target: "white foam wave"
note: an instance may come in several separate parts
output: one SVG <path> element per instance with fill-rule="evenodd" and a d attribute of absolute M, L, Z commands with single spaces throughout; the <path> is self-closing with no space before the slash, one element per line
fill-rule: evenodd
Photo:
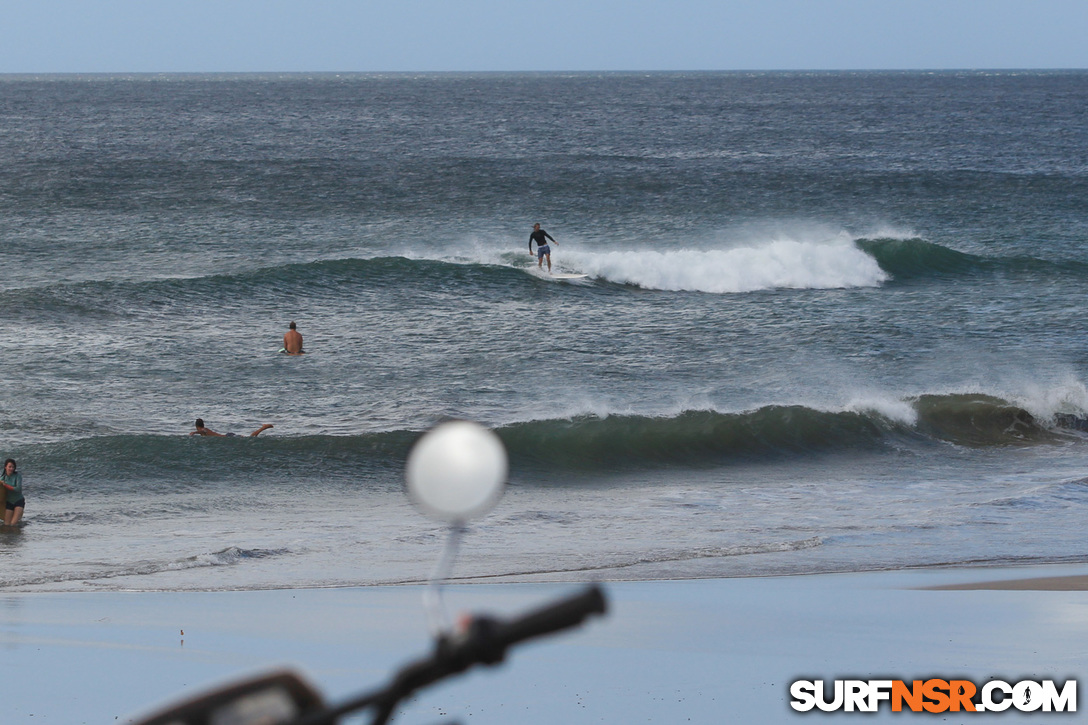
<path fill-rule="evenodd" d="M 1031 385 L 1026 392 L 1018 395 L 1010 395 L 1011 399 L 1034 416 L 1042 420 L 1053 420 L 1058 414 L 1071 414 L 1082 416 L 1088 411 L 1088 388 L 1080 380 L 1070 379 L 1050 387 Z"/>
<path fill-rule="evenodd" d="M 897 227 L 884 224 L 875 226 L 860 232 L 856 236 L 856 238 L 863 239 L 879 239 L 908 240 L 920 238 L 918 232 L 911 228 Z"/>
<path fill-rule="evenodd" d="M 918 413 L 910 402 L 899 399 L 884 397 L 869 397 L 856 399 L 847 404 L 845 410 L 858 413 L 873 413 L 893 422 L 913 426 L 917 424 Z"/>
<path fill-rule="evenodd" d="M 873 258 L 862 251 L 850 239 L 828 243 L 787 240 L 776 240 L 761 245 L 719 250 L 680 250 L 672 251 L 638 250 L 604 253 L 572 251 L 563 253 L 562 264 L 599 279 L 650 289 L 668 291 L 694 291 L 712 293 L 739 293 L 773 289 L 834 289 L 878 286 L 889 278 Z"/>

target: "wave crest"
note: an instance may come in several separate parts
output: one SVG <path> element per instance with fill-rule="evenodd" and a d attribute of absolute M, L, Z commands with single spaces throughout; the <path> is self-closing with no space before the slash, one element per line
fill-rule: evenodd
<path fill-rule="evenodd" d="M 878 238 L 860 238 L 855 242 L 858 248 L 875 259 L 881 268 L 893 279 L 899 281 L 930 278 L 958 277 L 991 272 L 1082 276 L 1088 274 L 1088 264 L 1080 260 L 1064 260 L 1052 261 L 1031 257 L 994 257 L 977 255 L 960 251 L 918 238 Z"/>
<path fill-rule="evenodd" d="M 923 447 L 936 443 L 981 447 L 1052 443 L 1088 432 L 1088 418 L 1081 407 L 1064 405 L 1046 410 L 984 394 L 924 394 L 896 401 L 859 401 L 834 411 L 799 405 L 770 405 L 747 411 L 688 410 L 674 415 L 600 414 L 512 423 L 494 428 L 507 447 L 514 472 L 599 471 L 650 469 L 666 466 L 707 467 L 745 461 L 774 460 L 802 456 L 847 454 L 908 446 Z M 421 431 L 401 430 L 344 436 L 321 435 L 292 437 L 193 439 L 188 436 L 107 436 L 32 446 L 16 453 L 35 459 L 41 487 L 74 491 L 88 484 L 122 487 L 139 485 L 142 490 L 171 492 L 180 488 L 216 488 L 226 469 L 233 480 L 248 479 L 259 488 L 287 476 L 306 476 L 318 469 L 329 485 L 368 486 L 398 485 L 405 457 Z"/>
<path fill-rule="evenodd" d="M 877 286 L 889 278 L 872 257 L 847 240 L 831 243 L 779 240 L 760 245 L 723 250 L 641 251 L 596 253 L 588 252 L 565 253 L 563 262 L 598 279 L 650 289 L 668 291 L 692 291 L 712 293 L 741 293 L 773 289 L 836 289 Z"/>

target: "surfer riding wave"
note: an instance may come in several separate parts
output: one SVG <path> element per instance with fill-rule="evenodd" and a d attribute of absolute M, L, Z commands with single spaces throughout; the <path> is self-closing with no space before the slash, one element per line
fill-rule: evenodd
<path fill-rule="evenodd" d="M 538 267 L 542 268 L 543 262 L 546 257 L 548 265 L 548 271 L 551 272 L 550 248 L 548 244 L 548 239 L 553 243 L 557 244 L 556 240 L 549 235 L 546 231 L 541 229 L 539 222 L 533 225 L 533 232 L 531 232 L 529 242 L 529 254 L 533 255 L 533 243 L 536 242 L 537 246 L 537 250 L 536 254 L 538 261 Z"/>

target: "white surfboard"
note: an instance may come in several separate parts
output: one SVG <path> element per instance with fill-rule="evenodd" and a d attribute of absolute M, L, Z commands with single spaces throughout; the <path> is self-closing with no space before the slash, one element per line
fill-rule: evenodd
<path fill-rule="evenodd" d="M 530 274 L 543 279 L 556 281 L 563 280 L 576 280 L 588 278 L 588 274 L 578 273 L 550 272 L 533 267 L 529 269 Z"/>

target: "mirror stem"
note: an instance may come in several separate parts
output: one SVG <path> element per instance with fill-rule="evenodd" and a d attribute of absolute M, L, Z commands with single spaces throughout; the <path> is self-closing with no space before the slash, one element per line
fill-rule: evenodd
<path fill-rule="evenodd" d="M 450 574 L 459 549 L 460 541 L 467 528 L 463 523 L 452 523 L 444 551 L 423 593 L 424 606 L 430 625 L 432 634 L 437 638 L 450 629 L 442 597 L 441 587 Z"/>

